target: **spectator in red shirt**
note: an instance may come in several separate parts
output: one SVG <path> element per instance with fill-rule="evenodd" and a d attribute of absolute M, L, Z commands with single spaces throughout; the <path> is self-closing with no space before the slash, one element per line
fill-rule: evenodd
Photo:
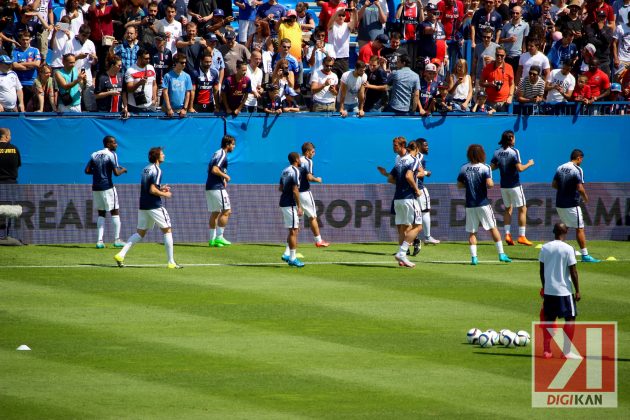
<path fill-rule="evenodd" d="M 599 61 L 595 56 L 589 64 L 589 70 L 583 74 L 589 78 L 587 82 L 591 92 L 593 101 L 597 101 L 606 98 L 610 92 L 610 79 L 599 67 Z"/>
<path fill-rule="evenodd" d="M 480 79 L 480 86 L 484 88 L 487 95 L 487 99 L 490 105 L 498 111 L 505 111 L 508 105 L 512 103 L 515 88 L 513 68 L 505 62 L 506 50 L 502 47 L 496 47 L 495 60 L 486 65 L 483 69 Z"/>
<path fill-rule="evenodd" d="M 91 30 L 91 39 L 97 47 L 97 54 L 100 71 L 104 73 L 107 69 L 105 67 L 107 60 L 106 60 L 109 49 L 113 44 L 106 41 L 107 46 L 102 44 L 105 37 L 112 37 L 114 33 L 113 22 L 115 15 L 120 10 L 116 0 L 112 0 L 112 5 L 108 6 L 108 0 L 99 0 L 89 7 L 88 12 L 89 22 Z"/>
<path fill-rule="evenodd" d="M 584 22 L 585 25 L 589 25 L 597 22 L 597 12 L 601 10 L 605 11 L 606 15 L 606 20 L 609 27 L 614 31 L 616 26 L 615 25 L 615 13 L 613 7 L 608 4 L 603 0 L 587 0 L 585 7 L 587 14 L 587 16 Z"/>
<path fill-rule="evenodd" d="M 588 78 L 585 73 L 578 77 L 575 88 L 573 92 L 571 100 L 574 102 L 581 102 L 586 105 L 592 102 L 591 99 L 592 97 L 590 88 L 588 85 Z"/>
<path fill-rule="evenodd" d="M 327 28 L 331 17 L 335 14 L 338 8 L 348 8 L 347 4 L 338 0 L 330 0 L 321 4 L 321 10 L 318 18 L 319 20 L 319 26 Z M 355 2 L 351 1 L 350 7 L 355 7 L 354 3 Z M 346 12 L 346 20 L 348 20 L 348 15 Z"/>
<path fill-rule="evenodd" d="M 374 40 L 367 43 L 361 48 L 359 52 L 358 59 L 365 63 L 369 63 L 371 57 L 376 56 L 380 57 L 382 50 L 389 41 L 388 35 L 384 34 L 379 34 Z"/>
<path fill-rule="evenodd" d="M 447 41 L 452 39 L 454 34 L 459 28 L 462 22 L 464 14 L 464 4 L 459 0 L 441 0 L 436 6 L 441 13 L 439 18 L 444 28 Z"/>

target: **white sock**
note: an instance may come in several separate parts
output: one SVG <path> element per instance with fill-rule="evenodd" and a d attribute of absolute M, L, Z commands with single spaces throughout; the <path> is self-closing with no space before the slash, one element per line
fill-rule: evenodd
<path fill-rule="evenodd" d="M 526 232 L 526 227 L 519 227 L 519 236 L 525 236 Z"/>
<path fill-rule="evenodd" d="M 173 241 L 172 232 L 169 232 L 164 234 L 164 243 L 166 251 L 168 262 L 169 264 L 173 264 L 175 263 L 173 255 Z"/>
<path fill-rule="evenodd" d="M 499 254 L 503 254 L 504 252 L 503 243 L 502 241 L 499 241 L 495 242 L 495 245 Z"/>
<path fill-rule="evenodd" d="M 314 239 L 315 243 L 321 242 L 322 240 L 321 235 L 317 236 L 314 236 Z"/>
<path fill-rule="evenodd" d="M 582 250 L 581 248 L 581 255 L 583 256 L 588 255 L 588 252 L 587 248 L 583 248 Z"/>
<path fill-rule="evenodd" d="M 217 238 L 218 237 L 222 238 L 224 233 L 225 227 L 223 227 L 217 226 L 216 230 L 217 234 Z"/>
<path fill-rule="evenodd" d="M 121 223 L 120 216 L 118 215 L 114 215 L 116 216 L 112 216 L 112 221 L 114 232 L 114 239 L 116 240 L 120 239 Z"/>
<path fill-rule="evenodd" d="M 406 255 L 406 253 L 409 248 L 409 243 L 405 241 L 404 240 L 400 246 L 398 253 L 400 255 Z"/>
<path fill-rule="evenodd" d="M 472 257 L 477 257 L 477 245 L 470 245 L 470 252 Z"/>
<path fill-rule="evenodd" d="M 105 222 L 105 218 L 100 216 L 97 219 L 97 237 L 98 237 L 97 241 L 99 242 L 103 241 L 104 230 Z"/>
<path fill-rule="evenodd" d="M 511 233 L 511 225 L 507 224 L 505 225 L 504 226 L 505 233 L 506 235 Z"/>
<path fill-rule="evenodd" d="M 209 237 L 211 241 L 215 239 L 216 237 L 216 229 L 210 228 L 209 229 Z"/>
<path fill-rule="evenodd" d="M 296 259 L 296 249 L 291 249 L 290 252 L 290 260 L 292 261 Z"/>
<path fill-rule="evenodd" d="M 123 258 L 124 258 L 126 254 L 135 243 L 139 242 L 143 239 L 142 238 L 138 233 L 134 233 L 127 241 L 126 245 L 125 245 L 119 253 Z"/>
<path fill-rule="evenodd" d="M 289 256 L 290 254 L 290 248 L 288 244 L 287 243 L 284 253 L 285 256 Z"/>
<path fill-rule="evenodd" d="M 424 234 L 425 238 L 428 239 L 431 237 L 431 216 L 430 212 L 425 212 L 423 213 L 422 214 L 422 222 Z"/>

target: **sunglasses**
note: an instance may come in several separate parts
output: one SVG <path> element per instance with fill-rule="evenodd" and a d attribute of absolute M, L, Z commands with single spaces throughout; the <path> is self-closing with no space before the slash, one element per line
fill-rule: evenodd
<path fill-rule="evenodd" d="M 540 74 L 536 72 L 529 72 L 529 75 L 532 76 L 537 76 Z"/>
<path fill-rule="evenodd" d="M 289 45 L 283 45 L 282 47 L 286 49 L 290 49 L 292 47 Z"/>
<path fill-rule="evenodd" d="M 496 54 L 496 57 L 499 58 L 504 58 L 505 56 L 505 54 Z"/>
<path fill-rule="evenodd" d="M 333 65 L 325 65 L 322 67 L 327 68 L 333 68 Z"/>

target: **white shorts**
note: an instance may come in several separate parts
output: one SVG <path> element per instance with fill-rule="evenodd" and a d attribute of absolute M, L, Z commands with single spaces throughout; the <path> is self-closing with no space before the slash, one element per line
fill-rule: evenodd
<path fill-rule="evenodd" d="M 490 205 L 485 205 L 485 206 L 470 208 L 466 208 L 466 232 L 473 233 L 477 232 L 480 223 L 486 231 L 496 227 L 496 222 L 493 211 Z"/>
<path fill-rule="evenodd" d="M 520 208 L 526 205 L 526 202 L 522 186 L 518 186 L 513 188 L 501 188 L 501 193 L 504 205 L 506 209 L 512 207 Z"/>
<path fill-rule="evenodd" d="M 297 206 L 289 206 L 287 207 L 280 207 L 283 215 L 284 224 L 285 228 L 292 229 L 299 229 L 302 218 L 298 216 L 298 211 Z"/>
<path fill-rule="evenodd" d="M 249 36 L 255 32 L 255 21 L 245 20 L 239 20 L 238 23 L 239 28 L 238 35 L 238 42 L 243 43 L 247 42 Z"/>
<path fill-rule="evenodd" d="M 566 224 L 567 227 L 572 228 L 582 229 L 585 227 L 581 207 L 577 206 L 578 207 L 564 208 L 557 208 L 558 215 L 559 215 L 562 222 Z"/>
<path fill-rule="evenodd" d="M 223 190 L 206 190 L 206 195 L 207 207 L 209 212 L 220 212 L 230 210 L 231 208 L 230 202 L 228 194 L 226 190 L 222 189 Z"/>
<path fill-rule="evenodd" d="M 316 206 L 312 194 L 311 191 L 299 192 L 300 203 L 302 207 L 304 214 L 307 218 L 316 218 L 317 216 Z"/>
<path fill-rule="evenodd" d="M 115 187 L 107 190 L 101 191 L 93 191 L 93 202 L 96 209 L 100 211 L 108 211 L 115 210 L 119 209 L 119 204 L 117 192 Z"/>
<path fill-rule="evenodd" d="M 420 206 L 421 212 L 426 212 L 430 211 L 430 196 L 428 190 L 424 187 L 419 191 L 421 191 L 421 195 L 417 198 L 417 200 Z"/>
<path fill-rule="evenodd" d="M 412 199 L 400 199 L 394 200 L 395 220 L 395 225 L 420 225 L 422 222 L 420 207 L 416 198 Z"/>
<path fill-rule="evenodd" d="M 160 229 L 171 227 L 170 218 L 165 208 L 161 207 L 162 208 L 147 210 L 138 210 L 138 220 L 137 229 L 144 230 L 152 230 L 156 223 Z"/>

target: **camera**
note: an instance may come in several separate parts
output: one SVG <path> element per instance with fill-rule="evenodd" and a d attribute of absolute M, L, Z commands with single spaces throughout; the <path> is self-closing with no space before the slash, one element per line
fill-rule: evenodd
<path fill-rule="evenodd" d="M 495 80 L 493 83 L 497 91 L 501 89 L 504 84 L 504 82 L 500 80 Z"/>
<path fill-rule="evenodd" d="M 156 18 L 152 16 L 148 16 L 150 17 L 147 17 L 147 21 L 148 25 L 153 25 L 155 22 Z"/>
<path fill-rule="evenodd" d="M 264 91 L 268 92 L 279 89 L 278 88 L 278 86 L 273 84 L 274 83 L 264 83 L 263 86 L 262 85 Z"/>
<path fill-rule="evenodd" d="M 289 70 L 283 70 L 283 76 L 287 77 L 288 75 L 289 77 Z"/>

